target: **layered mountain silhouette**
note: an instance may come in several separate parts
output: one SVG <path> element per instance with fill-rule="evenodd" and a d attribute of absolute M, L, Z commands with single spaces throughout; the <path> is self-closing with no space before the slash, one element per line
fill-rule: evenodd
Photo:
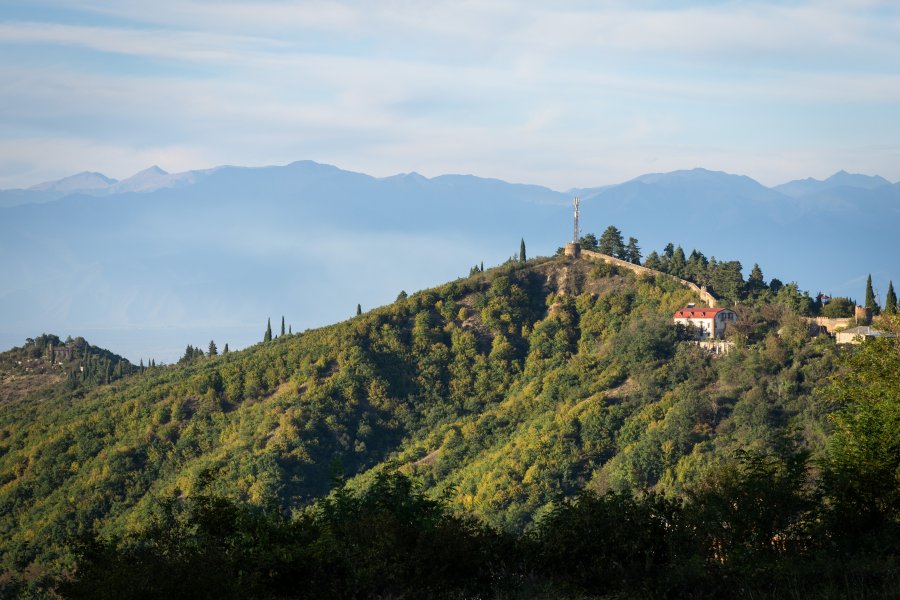
<path fill-rule="evenodd" d="M 266 317 L 286 314 L 296 329 L 331 322 L 350 315 L 358 302 L 367 308 L 391 301 L 401 289 L 419 289 L 465 274 L 473 263 L 497 264 L 517 252 L 520 238 L 526 239 L 529 255 L 551 254 L 571 237 L 571 196 L 582 196 L 582 230 L 599 234 L 610 223 L 638 239 L 644 255 L 670 242 L 723 259 L 740 259 L 746 273 L 758 261 L 766 277 L 797 278 L 801 288 L 861 298 L 866 276 L 870 271 L 880 294 L 898 273 L 894 237 L 900 221 L 900 186 L 877 177 L 839 173 L 824 181 L 804 180 L 769 189 L 748 177 L 699 169 L 645 175 L 618 185 L 560 192 L 543 187 L 464 175 L 424 176 L 414 173 L 378 178 L 306 160 L 283 166 L 252 168 L 230 166 L 171 174 L 155 166 L 119 182 L 98 173 L 84 173 L 29 189 L 0 191 L 0 315 L 0 346 L 11 347 L 35 331 L 77 332 L 123 352 L 133 361 L 145 354 L 172 360 L 187 343 L 202 344 L 225 330 L 234 348 L 258 339 Z M 148 330 L 160 334 L 151 351 L 146 351 Z M 128 330 L 127 339 L 104 337 Z"/>

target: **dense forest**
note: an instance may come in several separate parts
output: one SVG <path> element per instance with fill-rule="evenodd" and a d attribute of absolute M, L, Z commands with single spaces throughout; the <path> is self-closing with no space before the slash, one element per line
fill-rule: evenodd
<path fill-rule="evenodd" d="M 895 596 L 900 491 L 900 346 L 891 338 L 846 349 L 808 330 L 809 296 L 790 284 L 773 287 L 756 268 L 746 282 L 730 263 L 716 261 L 710 285 L 740 316 L 729 335 L 735 349 L 721 357 L 689 344 L 670 316 L 695 297 L 669 276 L 642 277 L 603 263 L 564 257 L 526 260 L 523 241 L 518 258 L 431 290 L 400 295 L 396 302 L 331 327 L 274 337 L 243 351 L 218 354 L 191 348 L 178 366 L 152 366 L 92 388 L 59 386 L 0 404 L 0 548 L 7 594 L 54 592 L 73 597 L 173 596 L 246 597 L 596 597 L 605 595 L 718 597 Z M 621 250 L 640 259 L 636 239 Z"/>

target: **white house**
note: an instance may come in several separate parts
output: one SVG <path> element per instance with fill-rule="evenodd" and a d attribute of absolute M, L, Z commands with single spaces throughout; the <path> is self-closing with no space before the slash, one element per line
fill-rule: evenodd
<path fill-rule="evenodd" d="M 696 339 L 723 338 L 728 325 L 737 321 L 737 315 L 731 309 L 695 307 L 689 304 L 686 308 L 676 311 L 673 318 L 675 324 L 681 324 L 687 327 L 693 327 Z"/>

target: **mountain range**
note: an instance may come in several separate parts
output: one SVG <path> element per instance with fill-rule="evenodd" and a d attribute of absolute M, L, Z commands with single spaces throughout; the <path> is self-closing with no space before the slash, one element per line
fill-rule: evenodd
<path fill-rule="evenodd" d="M 529 255 L 552 254 L 571 237 L 571 197 L 582 197 L 582 231 L 599 234 L 611 223 L 638 240 L 645 255 L 669 242 L 725 260 L 741 260 L 745 274 L 758 262 L 767 278 L 795 279 L 804 290 L 861 298 L 869 272 L 880 295 L 899 271 L 894 236 L 900 221 L 900 185 L 881 178 L 840 172 L 823 181 L 804 179 L 769 188 L 745 176 L 699 169 L 645 175 L 617 185 L 565 191 L 465 175 L 424 176 L 414 173 L 378 178 L 307 160 L 280 166 L 253 168 L 229 166 L 170 174 L 155 166 L 118 182 L 99 173 L 84 173 L 25 189 L 0 192 L 0 347 L 10 347 L 41 330 L 85 335 L 136 360 L 145 357 L 173 361 L 187 343 L 205 345 L 211 338 L 240 347 L 259 340 L 267 319 L 284 315 L 295 331 L 350 317 L 358 303 L 367 308 L 388 303 L 402 290 L 419 289 L 464 275 L 472 264 L 497 264 L 518 251 L 520 237 L 526 240 Z"/>

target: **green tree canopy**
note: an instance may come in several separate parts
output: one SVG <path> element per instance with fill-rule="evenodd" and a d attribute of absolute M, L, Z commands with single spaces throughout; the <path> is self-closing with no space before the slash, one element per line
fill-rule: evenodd
<path fill-rule="evenodd" d="M 625 248 L 621 231 L 611 224 L 606 229 L 601 236 L 598 243 L 598 252 L 619 258 L 624 258 Z"/>
<path fill-rule="evenodd" d="M 892 281 L 890 281 L 887 292 L 885 302 L 885 313 L 890 314 L 897 314 L 897 297 L 893 287 Z"/>
<path fill-rule="evenodd" d="M 867 279 L 865 297 L 865 302 L 864 306 L 871 311 L 873 315 L 877 315 L 879 312 L 879 307 L 875 298 L 875 294 L 873 288 L 871 274 L 869 274 Z"/>

